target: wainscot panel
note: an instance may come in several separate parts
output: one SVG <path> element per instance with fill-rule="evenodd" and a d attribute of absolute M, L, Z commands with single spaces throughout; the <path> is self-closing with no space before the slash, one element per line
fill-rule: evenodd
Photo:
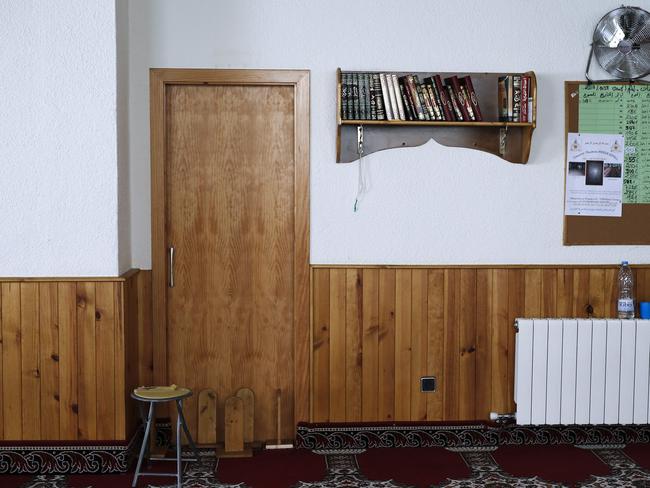
<path fill-rule="evenodd" d="M 488 419 L 491 411 L 503 413 L 516 411 L 513 401 L 515 332 L 514 319 L 518 317 L 616 317 L 617 266 L 451 266 L 447 267 L 387 266 L 312 266 L 312 334 L 311 417 L 312 422 L 441 421 Z M 637 299 L 650 300 L 650 265 L 634 267 Z M 438 383 L 435 393 L 420 392 L 421 376 L 436 376 Z"/>
<path fill-rule="evenodd" d="M 48 457 L 41 454 L 50 450 L 61 452 L 79 447 L 80 465 L 69 469 L 87 471 L 86 464 L 97 472 L 126 469 L 126 453 L 138 425 L 137 407 L 129 395 L 131 389 L 139 384 L 150 383 L 152 373 L 150 271 L 132 270 L 120 277 L 106 278 L 0 278 L 0 327 L 2 342 L 0 355 L 0 450 L 7 459 L 28 459 L 31 470 Z M 89 459 L 110 459 L 99 454 L 109 452 L 121 461 L 105 466 Z M 10 472 L 22 471 L 12 463 L 4 463 Z M 42 465 L 44 472 L 56 472 L 58 463 L 55 467 Z M 90 449 L 89 442 L 98 441 Z"/>

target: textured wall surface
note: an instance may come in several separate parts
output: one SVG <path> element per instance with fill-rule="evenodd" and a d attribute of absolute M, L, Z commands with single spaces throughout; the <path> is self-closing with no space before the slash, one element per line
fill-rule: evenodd
<path fill-rule="evenodd" d="M 634 262 L 649 262 L 650 252 L 645 246 L 563 247 L 562 238 L 564 139 L 563 80 L 582 78 L 592 30 L 600 16 L 619 4 L 591 0 L 531 2 L 471 0 L 449 4 L 412 0 L 398 7 L 388 0 L 348 2 L 249 1 L 153 0 L 132 1 L 117 12 L 118 47 L 116 52 L 116 2 L 95 2 L 76 0 L 44 2 L 7 0 L 0 14 L 0 62 L 2 66 L 0 110 L 0 213 L 0 276 L 114 275 L 132 265 L 150 267 L 150 188 L 148 100 L 148 67 L 279 68 L 311 69 L 312 263 L 446 264 L 461 263 L 609 263 L 624 257 Z M 476 151 L 441 147 L 432 141 L 418 148 L 387 151 L 367 157 L 371 186 L 357 214 L 351 212 L 357 185 L 357 164 L 335 165 L 335 68 L 347 69 L 509 71 L 536 70 L 539 84 L 538 122 L 529 164 L 522 167 Z M 116 116 L 116 97 L 123 102 Z M 124 107 L 128 98 L 128 124 Z"/>
<path fill-rule="evenodd" d="M 120 274 L 126 271 L 131 267 L 131 251 L 132 247 L 131 236 L 130 180 L 129 157 L 129 126 L 128 122 L 129 82 L 129 37 L 128 0 L 115 0 L 116 12 L 116 90 L 117 104 L 116 108 L 117 118 L 117 149 L 118 183 L 118 261 Z"/>
<path fill-rule="evenodd" d="M 118 274 L 117 215 L 115 20 L 115 1 L 90 2 L 79 0 L 36 1 L 32 0 L 4 0 L 0 12 L 0 67 L 0 115 L 0 276 L 93 276 Z"/>
<path fill-rule="evenodd" d="M 148 78 L 148 67 L 301 68 L 311 69 L 312 107 L 311 149 L 311 259 L 312 263 L 612 263 L 624 257 L 636 262 L 650 262 L 650 250 L 646 247 L 562 247 L 564 139 L 563 80 L 582 79 L 594 26 L 603 14 L 621 3 L 599 0 L 524 2 L 512 0 L 445 2 L 414 0 L 408 2 L 335 0 L 324 2 L 273 1 L 195 1 L 149 0 L 130 3 L 131 94 L 130 109 L 133 254 L 134 264 L 145 268 L 150 264 Z M 386 151 L 367 157 L 372 185 L 357 214 L 352 211 L 357 185 L 357 164 L 335 165 L 335 71 L 338 66 L 348 70 L 536 71 L 539 84 L 538 124 L 528 165 L 521 166 L 507 163 L 494 156 L 470 150 L 441 147 L 432 141 L 421 147 Z"/>

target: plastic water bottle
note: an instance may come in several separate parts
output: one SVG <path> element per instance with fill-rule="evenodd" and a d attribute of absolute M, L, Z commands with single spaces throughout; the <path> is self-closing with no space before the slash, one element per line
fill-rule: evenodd
<path fill-rule="evenodd" d="M 618 317 L 622 319 L 629 319 L 634 318 L 634 279 L 632 271 L 627 261 L 623 261 L 619 270 L 618 277 L 619 294 L 618 297 Z"/>

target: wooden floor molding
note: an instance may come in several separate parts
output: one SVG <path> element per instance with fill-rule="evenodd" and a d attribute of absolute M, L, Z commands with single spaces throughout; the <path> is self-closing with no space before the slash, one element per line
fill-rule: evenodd
<path fill-rule="evenodd" d="M 311 422 L 442 421 L 487 419 L 490 412 L 513 412 L 515 317 L 612 317 L 616 315 L 617 267 L 604 265 L 586 266 L 434 266 L 428 267 L 406 266 L 312 266 L 312 323 Z M 650 266 L 636 266 L 634 270 L 636 278 L 636 297 L 650 300 Z M 433 375 L 438 378 L 438 392 L 422 393 L 419 388 L 420 376 Z"/>

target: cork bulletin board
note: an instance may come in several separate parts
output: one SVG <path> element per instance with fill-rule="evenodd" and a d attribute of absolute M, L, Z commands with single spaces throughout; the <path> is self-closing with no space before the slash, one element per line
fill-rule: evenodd
<path fill-rule="evenodd" d="M 617 82 L 590 84 L 586 82 L 565 82 L 565 115 L 566 119 L 565 146 L 566 152 L 568 133 L 600 133 L 623 134 L 625 138 L 625 154 L 623 176 L 623 200 L 622 217 L 564 216 L 564 245 L 621 245 L 626 244 L 637 245 L 650 244 L 650 85 L 624 82 Z"/>

